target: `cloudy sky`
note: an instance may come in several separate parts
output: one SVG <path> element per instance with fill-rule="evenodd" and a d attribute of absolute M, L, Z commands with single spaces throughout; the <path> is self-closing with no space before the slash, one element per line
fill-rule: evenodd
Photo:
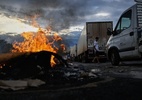
<path fill-rule="evenodd" d="M 10 10 L 13 12 L 14 12 L 18 15 L 29 16 L 35 15 L 36 14 L 40 16 L 39 20 L 40 24 L 44 25 L 49 22 L 50 20 L 52 24 L 55 25 L 55 29 L 69 28 L 71 26 L 82 26 L 86 23 L 84 22 L 97 21 L 103 21 L 110 20 L 114 21 L 114 25 L 115 24 L 118 18 L 123 11 L 134 4 L 135 3 L 134 0 L 0 0 L 0 6 L 3 7 L 3 5 L 7 7 L 4 8 Z"/>
<path fill-rule="evenodd" d="M 116 23 L 116 22 L 123 11 L 134 4 L 135 4 L 134 0 L 0 0 L 0 31 L 4 32 L 4 29 L 2 28 L 6 27 L 6 29 L 8 32 L 13 31 L 18 28 L 19 25 L 18 22 L 17 22 L 10 19 L 18 18 L 20 19 L 29 18 L 35 15 L 38 16 L 37 20 L 40 25 L 44 27 L 45 27 L 50 24 L 53 28 L 53 30 L 58 31 L 65 29 L 71 29 L 71 31 L 80 31 L 83 27 L 85 24 L 85 22 L 97 21 L 113 21 L 114 27 Z M 16 26 L 16 22 L 17 24 L 17 25 L 14 29 L 14 23 Z M 64 30 L 63 32 L 69 32 Z M 12 24 L 11 20 L 12 21 L 14 22 Z M 12 27 L 12 29 L 9 28 Z"/>

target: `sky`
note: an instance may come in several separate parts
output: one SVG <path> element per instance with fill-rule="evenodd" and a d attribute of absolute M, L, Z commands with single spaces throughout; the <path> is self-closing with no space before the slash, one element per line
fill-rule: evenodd
<path fill-rule="evenodd" d="M 37 17 L 37 22 L 43 27 L 47 27 L 47 25 L 51 25 L 54 31 L 56 31 L 64 33 L 69 33 L 80 32 L 83 28 L 86 22 L 90 22 L 109 21 L 113 21 L 113 25 L 114 27 L 116 23 L 122 12 L 128 8 L 135 4 L 134 0 L 0 0 L 0 33 L 5 32 L 15 32 L 14 28 L 15 29 L 19 30 L 18 29 L 19 24 L 16 25 L 16 21 L 15 19 L 17 18 L 24 22 L 24 23 L 28 22 L 25 20 L 30 20 L 29 18 L 36 15 Z M 28 25 L 23 25 L 24 28 L 23 31 L 27 29 Z M 10 29 L 11 26 L 14 29 Z"/>

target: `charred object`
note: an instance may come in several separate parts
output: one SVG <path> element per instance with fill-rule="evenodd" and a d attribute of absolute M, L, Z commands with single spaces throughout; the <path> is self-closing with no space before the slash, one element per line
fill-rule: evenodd
<path fill-rule="evenodd" d="M 0 79 L 9 80 L 14 80 L 30 78 L 31 79 L 37 79 L 37 78 L 49 83 L 53 84 L 54 83 L 56 84 L 65 82 L 81 82 L 85 81 L 86 82 L 98 79 L 100 75 L 84 68 L 82 67 L 76 66 L 72 66 L 67 63 L 61 56 L 55 53 L 47 51 L 41 51 L 39 52 L 18 53 L 14 53 L 4 54 L 0 56 L 0 66 L 1 64 L 0 73 Z M 56 63 L 54 66 L 51 66 L 51 56 L 54 56 Z"/>
<path fill-rule="evenodd" d="M 50 61 L 51 61 L 51 56 L 53 56 L 58 60 L 58 64 L 53 67 L 60 67 L 60 66 L 64 67 L 68 67 L 68 65 L 66 61 L 59 55 L 55 53 L 47 51 L 41 51 L 39 52 L 34 52 L 18 53 L 14 53 L 2 54 L 0 57 L 0 79 L 18 79 L 31 78 L 35 78 L 42 74 L 43 74 L 44 77 L 48 77 L 45 75 L 48 75 L 49 70 L 52 69 Z"/>

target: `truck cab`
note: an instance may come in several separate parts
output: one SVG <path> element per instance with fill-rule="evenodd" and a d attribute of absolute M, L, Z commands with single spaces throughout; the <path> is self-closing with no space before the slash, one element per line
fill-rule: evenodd
<path fill-rule="evenodd" d="M 112 65 L 119 65 L 120 61 L 125 60 L 134 60 L 141 59 L 142 57 L 142 0 L 135 0 L 136 2 L 137 3 L 125 11 L 123 12 L 118 21 L 115 28 L 114 27 L 114 31 L 111 31 L 109 28 L 107 34 L 111 36 L 110 37 L 108 41 L 107 40 L 106 49 L 106 53 L 109 60 L 111 61 Z"/>

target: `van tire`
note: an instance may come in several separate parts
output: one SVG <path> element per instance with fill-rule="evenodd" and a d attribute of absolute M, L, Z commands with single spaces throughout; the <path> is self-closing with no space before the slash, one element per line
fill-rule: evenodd
<path fill-rule="evenodd" d="M 117 50 L 112 50 L 110 56 L 110 60 L 112 65 L 119 65 L 120 61 L 120 59 L 119 54 Z"/>

